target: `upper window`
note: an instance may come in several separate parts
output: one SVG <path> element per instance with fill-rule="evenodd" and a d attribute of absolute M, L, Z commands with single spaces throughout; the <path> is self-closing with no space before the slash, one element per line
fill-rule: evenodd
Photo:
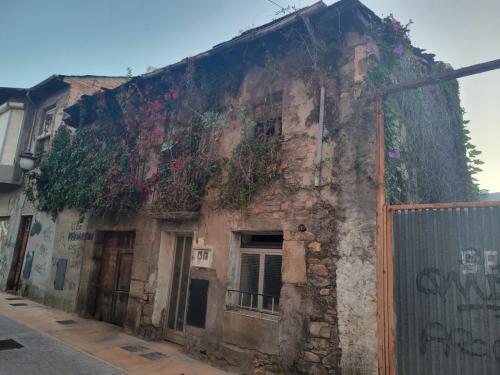
<path fill-rule="evenodd" d="M 257 122 L 255 129 L 255 136 L 259 141 L 265 142 L 271 139 L 281 137 L 282 133 L 282 93 L 281 91 L 265 97 L 263 100 L 253 105 L 253 112 Z"/>
<path fill-rule="evenodd" d="M 273 118 L 269 118 L 263 121 L 257 122 L 255 129 L 255 137 L 260 141 L 265 142 L 273 138 L 279 138 L 282 134 L 282 117 L 275 117 Z"/>
<path fill-rule="evenodd" d="M 241 236 L 241 241 L 239 262 L 238 289 L 229 289 L 228 294 L 229 307 L 232 308 L 256 311 L 262 313 L 273 314 L 277 314 L 279 310 L 280 293 L 282 285 L 281 271 L 282 267 L 282 248 L 283 236 L 280 234 L 257 234 L 247 235 L 245 234 Z"/>
<path fill-rule="evenodd" d="M 36 153 L 45 153 L 48 149 L 50 143 L 50 139 L 54 126 L 55 121 L 56 107 L 54 106 L 45 110 L 42 117 L 38 130 L 38 133 L 36 141 Z"/>

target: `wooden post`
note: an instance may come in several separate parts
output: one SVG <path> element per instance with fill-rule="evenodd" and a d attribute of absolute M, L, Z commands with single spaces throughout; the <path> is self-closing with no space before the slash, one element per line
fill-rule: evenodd
<path fill-rule="evenodd" d="M 386 209 L 386 221 L 384 261 L 385 267 L 384 271 L 385 297 L 386 304 L 385 309 L 385 320 L 386 324 L 385 335 L 386 345 L 385 349 L 386 353 L 387 363 L 386 373 L 389 375 L 396 375 L 395 333 L 394 320 L 394 281 L 393 248 L 393 212 Z"/>
<path fill-rule="evenodd" d="M 386 313 L 386 294 L 385 259 L 385 208 L 384 210 L 385 200 L 384 182 L 385 166 L 384 125 L 382 96 L 377 92 L 375 99 L 376 129 L 376 261 L 377 283 L 377 318 L 378 332 L 377 337 L 379 374 L 385 374 L 388 366 L 387 350 L 388 344 L 387 340 Z"/>

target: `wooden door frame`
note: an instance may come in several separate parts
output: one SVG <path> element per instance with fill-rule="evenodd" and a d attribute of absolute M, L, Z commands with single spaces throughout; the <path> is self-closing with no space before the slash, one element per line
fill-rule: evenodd
<path fill-rule="evenodd" d="M 22 276 L 22 271 L 27 249 L 27 245 L 29 241 L 29 237 L 31 232 L 31 228 L 33 223 L 33 215 L 24 215 L 20 217 L 20 222 L 16 239 L 14 250 L 14 258 L 11 264 L 11 268 L 7 282 L 8 288 L 18 290 L 20 281 Z"/>
<path fill-rule="evenodd" d="M 175 265 L 175 259 L 177 247 L 177 242 L 179 237 L 191 237 L 192 240 L 191 245 L 191 257 L 194 243 L 194 232 L 175 232 L 174 234 L 175 238 L 173 255 L 172 260 L 172 266 L 170 280 L 170 288 L 169 295 L 166 306 L 167 306 L 165 318 L 164 329 L 163 337 L 168 341 L 171 341 L 183 345 L 185 340 L 185 336 L 186 318 L 188 305 L 189 295 L 189 287 L 191 275 L 191 260 L 188 270 L 188 282 L 186 294 L 186 302 L 184 314 L 184 325 L 182 333 L 168 327 L 168 322 L 170 311 L 171 301 L 173 289 L 173 282 L 175 271 L 174 269 Z M 181 263 L 181 270 L 182 268 L 182 261 Z"/>

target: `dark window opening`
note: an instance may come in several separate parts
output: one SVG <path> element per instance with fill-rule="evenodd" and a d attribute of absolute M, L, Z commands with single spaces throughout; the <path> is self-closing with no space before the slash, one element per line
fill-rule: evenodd
<path fill-rule="evenodd" d="M 281 272 L 282 272 L 282 255 L 274 255 L 264 254 L 264 272 L 263 295 L 263 309 L 275 311 L 279 305 L 279 301 L 282 284 Z"/>
<path fill-rule="evenodd" d="M 240 290 L 243 294 L 240 296 L 242 305 L 248 307 L 257 308 L 258 298 L 255 296 L 259 294 L 260 254 L 247 254 L 243 253 L 241 256 Z"/>
<path fill-rule="evenodd" d="M 281 249 L 283 242 L 283 234 L 241 234 L 241 248 L 260 248 Z"/>
<path fill-rule="evenodd" d="M 263 142 L 281 137 L 282 133 L 282 117 L 277 117 L 275 118 L 271 118 L 264 121 L 258 122 L 255 127 L 255 138 Z"/>

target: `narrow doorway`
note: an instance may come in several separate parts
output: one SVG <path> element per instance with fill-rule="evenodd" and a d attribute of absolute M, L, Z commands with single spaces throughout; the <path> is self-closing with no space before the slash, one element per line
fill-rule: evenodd
<path fill-rule="evenodd" d="M 32 220 L 33 216 L 22 216 L 18 234 L 14 250 L 14 253 L 11 270 L 7 282 L 7 290 L 18 290 L 21 274 L 22 269 L 25 257 L 27 245 L 31 229 Z"/>
<path fill-rule="evenodd" d="M 188 235 L 177 235 L 176 240 L 173 273 L 172 279 L 167 324 L 166 339 L 180 344 L 184 344 L 184 332 L 187 309 L 188 292 L 192 245 L 192 236 Z"/>
<path fill-rule="evenodd" d="M 135 237 L 135 232 L 106 232 L 105 234 L 102 261 L 97 291 L 96 318 L 111 323 L 118 325 L 123 326 L 127 314 L 127 310 L 132 269 Z"/>

